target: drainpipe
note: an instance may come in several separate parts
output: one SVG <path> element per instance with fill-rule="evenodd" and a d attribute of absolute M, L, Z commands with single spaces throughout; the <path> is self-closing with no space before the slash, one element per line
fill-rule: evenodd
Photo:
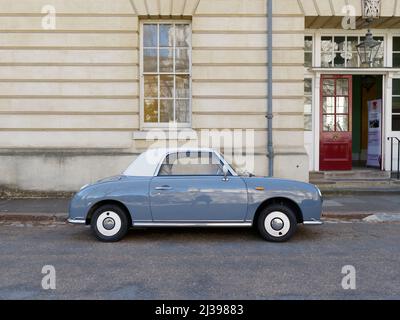
<path fill-rule="evenodd" d="M 268 97 L 268 109 L 267 113 L 268 125 L 268 134 L 267 138 L 268 144 L 268 151 L 269 177 L 273 177 L 274 173 L 274 158 L 273 135 L 272 127 L 273 123 L 273 101 L 272 92 L 273 82 L 272 75 L 273 73 L 272 62 L 273 34 L 273 19 L 272 15 L 273 9 L 273 0 L 267 0 L 267 24 L 268 28 L 267 37 L 267 54 L 268 66 L 267 75 L 268 83 L 267 87 Z"/>

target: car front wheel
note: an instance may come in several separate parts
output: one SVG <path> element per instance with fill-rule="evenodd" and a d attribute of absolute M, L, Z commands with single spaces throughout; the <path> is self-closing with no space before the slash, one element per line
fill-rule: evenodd
<path fill-rule="evenodd" d="M 273 242 L 284 242 L 288 240 L 292 237 L 296 230 L 297 226 L 297 220 L 295 215 L 293 211 L 290 207 L 283 205 L 278 204 L 267 207 L 263 210 L 260 215 L 258 221 L 258 229 L 261 235 L 265 240 Z"/>
<path fill-rule="evenodd" d="M 129 229 L 127 217 L 125 213 L 120 207 L 113 205 L 108 205 L 100 207 L 96 210 L 91 220 L 91 226 L 92 230 L 95 235 L 100 241 L 107 242 L 116 242 L 121 240 L 125 236 Z"/>

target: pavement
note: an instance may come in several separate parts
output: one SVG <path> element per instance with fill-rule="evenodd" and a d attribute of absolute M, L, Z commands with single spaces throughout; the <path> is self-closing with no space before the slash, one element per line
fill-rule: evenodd
<path fill-rule="evenodd" d="M 400 223 L 328 222 L 322 226 L 314 227 L 300 226 L 292 240 L 286 243 L 276 244 L 263 241 L 253 229 L 146 229 L 132 230 L 123 241 L 116 243 L 101 243 L 96 240 L 88 227 L 67 225 L 60 222 L 44 225 L 33 225 L 25 223 L 0 225 L 0 299 L 44 299 L 48 300 L 69 299 L 77 300 L 96 299 L 169 299 L 187 299 L 191 300 L 206 299 L 297 299 L 400 299 Z M 56 290 L 43 290 L 42 281 L 47 274 L 42 274 L 43 266 L 53 266 L 55 273 Z M 341 284 L 346 282 L 346 266 L 354 267 L 354 290 L 345 290 Z"/>
<path fill-rule="evenodd" d="M 400 215 L 400 193 L 393 192 L 389 193 L 355 193 L 333 194 L 324 195 L 323 217 L 327 219 L 356 219 L 360 220 L 373 215 L 377 215 L 386 219 L 396 220 Z M 37 199 L 0 199 L 0 221 L 65 221 L 68 214 L 69 198 L 39 198 Z"/>

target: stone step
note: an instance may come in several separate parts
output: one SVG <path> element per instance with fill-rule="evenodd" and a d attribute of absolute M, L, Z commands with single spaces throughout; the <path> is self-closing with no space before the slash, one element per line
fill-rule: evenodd
<path fill-rule="evenodd" d="M 390 181 L 391 177 L 391 173 L 390 172 L 375 170 L 354 170 L 350 171 L 337 171 L 315 172 L 310 172 L 310 181 L 320 181 L 318 182 L 327 181 L 358 181 L 362 182 L 369 181 Z"/>

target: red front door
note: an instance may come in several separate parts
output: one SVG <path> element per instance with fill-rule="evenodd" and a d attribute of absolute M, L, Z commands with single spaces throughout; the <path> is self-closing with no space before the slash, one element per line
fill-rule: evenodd
<path fill-rule="evenodd" d="M 352 76 L 324 75 L 321 79 L 321 97 L 320 126 L 320 171 L 337 170 L 352 170 L 352 121 L 351 117 L 352 113 Z"/>

